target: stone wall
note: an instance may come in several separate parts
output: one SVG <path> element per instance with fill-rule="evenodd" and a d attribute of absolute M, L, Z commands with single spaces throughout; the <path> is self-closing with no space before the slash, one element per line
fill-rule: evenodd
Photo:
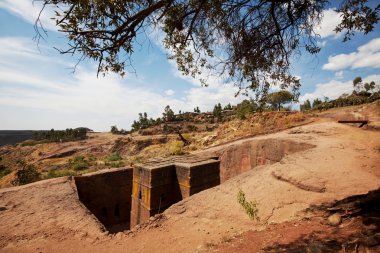
<path fill-rule="evenodd" d="M 221 150 L 217 151 L 215 155 L 219 156 L 221 162 L 220 165 L 220 176 L 221 182 L 225 181 L 249 170 L 257 166 L 276 163 L 280 161 L 285 155 L 308 149 L 313 147 L 313 145 L 281 139 L 266 139 L 262 140 L 255 140 L 243 142 L 242 144 L 236 145 L 231 145 Z"/>
<path fill-rule="evenodd" d="M 74 177 L 77 189 L 79 199 L 97 218 L 101 222 L 108 228 L 117 225 L 123 224 L 124 228 L 129 229 L 132 188 L 132 182 L 133 172 L 132 168 L 118 168 L 116 169 L 108 169 L 93 173 L 87 174 L 82 176 Z"/>

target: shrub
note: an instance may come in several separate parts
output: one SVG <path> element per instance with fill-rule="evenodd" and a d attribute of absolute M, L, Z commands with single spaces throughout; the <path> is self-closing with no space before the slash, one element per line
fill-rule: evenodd
<path fill-rule="evenodd" d="M 96 159 L 93 154 L 91 154 L 88 156 L 88 160 L 91 162 L 97 161 L 96 160 Z"/>
<path fill-rule="evenodd" d="M 11 170 L 5 167 L 4 165 L 0 165 L 0 179 L 9 174 L 10 172 L 11 174 Z"/>
<path fill-rule="evenodd" d="M 79 162 L 81 163 L 77 163 L 72 166 L 72 170 L 73 169 L 76 171 L 85 170 L 89 168 L 89 167 L 88 163 L 84 162 Z"/>
<path fill-rule="evenodd" d="M 191 135 L 189 134 L 184 134 L 182 135 L 185 140 L 189 142 L 191 138 Z"/>
<path fill-rule="evenodd" d="M 81 162 L 85 161 L 85 157 L 81 155 L 78 155 L 73 158 L 73 162 Z"/>
<path fill-rule="evenodd" d="M 71 165 L 71 169 L 75 170 L 76 171 L 84 170 L 88 169 L 90 164 L 88 160 L 83 156 L 82 155 L 78 155 L 73 158 L 74 159 L 69 159 L 69 164 Z"/>
<path fill-rule="evenodd" d="M 184 145 L 182 141 L 176 141 L 173 146 L 171 150 L 171 155 L 182 155 L 184 154 L 183 147 Z"/>
<path fill-rule="evenodd" d="M 246 200 L 245 193 L 240 189 L 237 196 L 238 202 L 244 209 L 245 211 L 248 215 L 250 219 L 254 220 L 259 221 L 258 210 L 256 201 L 249 201 L 249 202 Z"/>
<path fill-rule="evenodd" d="M 107 161 L 111 162 L 115 161 L 119 161 L 123 159 L 122 158 L 118 152 L 114 152 L 116 153 L 113 153 L 106 158 Z"/>
<path fill-rule="evenodd" d="M 41 175 L 40 174 L 33 165 L 29 164 L 28 165 L 24 162 L 20 162 L 20 164 L 21 168 L 20 168 L 16 171 L 15 178 L 11 183 L 16 186 L 17 185 L 23 185 L 37 181 L 41 179 L 40 177 Z"/>

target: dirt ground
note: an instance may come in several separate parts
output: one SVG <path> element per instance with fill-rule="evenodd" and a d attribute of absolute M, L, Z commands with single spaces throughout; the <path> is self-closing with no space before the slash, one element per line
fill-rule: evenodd
<path fill-rule="evenodd" d="M 263 231 L 248 231 L 233 239 L 225 241 L 218 245 L 210 247 L 210 251 L 219 253 L 236 252 L 380 252 L 380 190 L 375 190 L 367 194 L 351 196 L 343 200 L 328 204 L 324 204 L 307 209 L 310 217 L 306 217 L 301 220 L 290 221 L 278 224 L 274 224 L 267 226 Z M 332 213 L 339 214 L 342 220 L 341 224 L 333 226 L 327 221 L 328 217 L 332 217 Z"/>
<path fill-rule="evenodd" d="M 342 251 L 344 242 L 349 253 L 352 248 L 368 247 L 375 252 L 378 248 L 378 216 L 369 226 L 363 219 L 363 215 L 345 216 L 341 225 L 334 227 L 327 224 L 327 215 L 335 212 L 326 209 L 338 201 L 354 195 L 363 194 L 380 188 L 380 132 L 336 123 L 335 118 L 339 116 L 339 111 L 319 118 L 315 123 L 272 134 L 236 141 L 227 145 L 236 145 L 252 140 L 267 139 L 280 139 L 311 144 L 314 148 L 287 155 L 278 163 L 256 167 L 229 180 L 218 186 L 196 194 L 172 206 L 163 213 L 146 224 L 127 232 L 114 234 L 106 234 L 102 227 L 77 199 L 70 178 L 53 179 L 25 186 L 0 190 L 0 252 L 176 252 L 332 252 Z M 257 201 L 260 221 L 252 221 L 237 202 L 237 195 L 240 188 L 248 199 Z M 346 238 L 351 237 L 360 240 L 363 232 L 367 233 L 366 241 L 374 239 L 375 243 L 359 244 Z M 208 152 L 224 149 L 226 145 L 221 145 L 208 150 Z M 315 211 L 306 211 L 318 206 L 323 207 Z"/>

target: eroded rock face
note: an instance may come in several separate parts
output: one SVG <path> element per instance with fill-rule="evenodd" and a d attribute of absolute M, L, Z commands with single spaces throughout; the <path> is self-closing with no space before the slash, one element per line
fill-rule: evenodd
<path fill-rule="evenodd" d="M 220 173 L 221 183 L 235 176 L 252 169 L 257 166 L 271 164 L 278 162 L 286 155 L 311 148 L 315 146 L 309 144 L 287 140 L 269 139 L 265 139 L 263 140 L 254 140 L 245 142 L 239 145 L 232 145 L 222 150 L 216 151 L 216 155 L 220 158 Z"/>
<path fill-rule="evenodd" d="M 131 204 L 132 184 L 132 168 L 124 167 L 126 168 L 120 168 L 108 169 L 88 174 L 82 176 L 74 177 L 79 199 L 96 217 L 100 222 L 110 230 L 112 230 L 114 226 L 122 224 L 124 229 L 129 229 Z"/>

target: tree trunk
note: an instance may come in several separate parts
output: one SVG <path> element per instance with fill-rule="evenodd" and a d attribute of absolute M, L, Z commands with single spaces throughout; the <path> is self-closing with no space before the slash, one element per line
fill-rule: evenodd
<path fill-rule="evenodd" d="M 177 132 L 181 140 L 184 144 L 184 146 L 186 146 L 190 145 L 190 142 L 184 138 L 180 132 L 179 130 L 178 132 Z"/>

